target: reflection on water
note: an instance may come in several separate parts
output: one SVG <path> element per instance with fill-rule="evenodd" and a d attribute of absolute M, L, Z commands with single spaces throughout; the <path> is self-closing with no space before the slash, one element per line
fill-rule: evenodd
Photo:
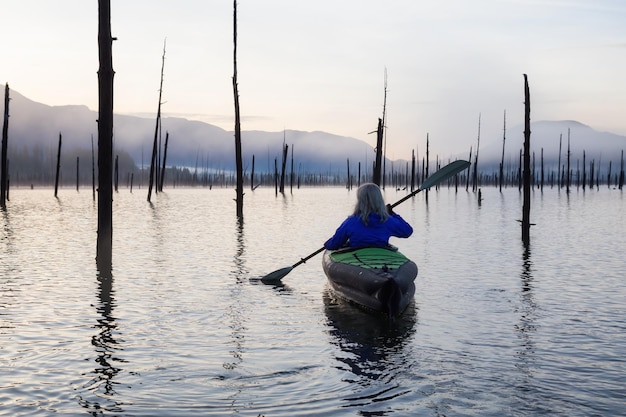
<path fill-rule="evenodd" d="M 517 366 L 524 376 L 522 383 L 523 387 L 528 388 L 530 384 L 530 378 L 533 376 L 535 345 L 533 338 L 536 331 L 536 310 L 537 308 L 534 295 L 533 280 L 533 274 L 531 254 L 530 242 L 523 242 L 522 269 L 520 276 L 521 285 L 520 290 L 520 300 L 521 304 L 517 312 L 519 315 L 519 322 L 515 327 L 520 342 L 520 346 L 517 352 L 517 358 L 520 360 Z"/>
<path fill-rule="evenodd" d="M 241 308 L 243 293 L 243 286 L 248 281 L 244 278 L 249 274 L 246 269 L 245 254 L 245 245 L 244 222 L 244 218 L 237 218 L 236 223 L 235 237 L 236 235 L 235 253 L 233 259 L 233 268 L 231 274 L 231 278 L 233 282 L 229 287 L 230 299 L 226 309 L 224 320 L 230 331 L 230 339 L 228 342 L 232 359 L 223 363 L 223 368 L 228 371 L 234 371 L 242 365 L 244 361 L 244 356 L 246 349 L 247 316 L 248 312 Z M 227 399 L 233 408 L 240 402 L 239 398 L 242 393 L 243 388 L 237 385 L 240 384 L 236 381 L 229 383 L 231 388 Z"/>
<path fill-rule="evenodd" d="M 414 302 L 411 302 L 404 313 L 393 321 L 382 315 L 364 311 L 346 301 L 335 297 L 328 287 L 323 293 L 324 309 L 329 327 L 329 333 L 332 337 L 332 343 L 339 347 L 341 354 L 335 358 L 339 368 L 350 372 L 347 382 L 354 385 L 356 392 L 343 398 L 344 407 L 362 407 L 381 401 L 390 401 L 410 391 L 410 388 L 401 386 L 399 375 L 408 371 L 411 365 L 410 352 L 405 350 L 416 330 L 417 314 Z"/>
<path fill-rule="evenodd" d="M 116 382 L 115 377 L 123 370 L 119 365 L 127 362 L 117 354 L 124 350 L 121 346 L 122 340 L 118 340 L 115 335 L 118 327 L 113 312 L 115 305 L 113 285 L 113 277 L 109 271 L 98 273 L 97 279 L 98 283 L 98 295 L 99 303 L 96 307 L 96 311 L 100 315 L 95 326 L 97 332 L 92 338 L 91 343 L 95 349 L 95 362 L 99 365 L 90 374 L 91 379 L 82 387 L 91 395 L 79 397 L 79 403 L 93 415 L 97 415 L 106 412 L 119 413 L 123 412 L 122 404 L 115 399 L 117 393 L 115 389 Z M 98 398 L 94 401 L 87 398 Z"/>
<path fill-rule="evenodd" d="M 96 209 L 89 193 L 62 193 L 57 201 L 50 191 L 16 190 L 8 209 L 0 214 L 0 416 L 61 415 L 149 416 L 233 415 L 287 417 L 298 415 L 399 415 L 451 416 L 620 415 L 623 411 L 626 346 L 624 259 L 626 216 L 623 193 L 613 191 L 535 194 L 531 248 L 520 245 L 518 218 L 522 201 L 517 190 L 484 189 L 480 209 L 473 193 L 431 189 L 428 205 L 423 192 L 397 210 L 415 226 L 416 234 L 399 245 L 420 267 L 415 302 L 394 323 L 332 297 L 318 257 L 298 267 L 283 279 L 285 286 L 268 286 L 249 279 L 289 265 L 321 244 L 354 206 L 354 192 L 338 189 L 307 189 L 276 197 L 273 189 L 247 193 L 245 224 L 236 222 L 232 190 L 178 189 L 159 194 L 150 207 L 142 193 L 118 193 L 114 202 L 114 275 L 95 272 Z M 387 201 L 397 200 L 403 193 L 387 190 Z"/>

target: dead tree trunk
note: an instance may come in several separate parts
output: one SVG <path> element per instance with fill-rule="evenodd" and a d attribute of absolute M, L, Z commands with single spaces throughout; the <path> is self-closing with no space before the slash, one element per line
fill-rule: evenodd
<path fill-rule="evenodd" d="M 545 173 L 543 169 L 543 148 L 541 148 L 541 191 L 543 191 L 543 184 L 545 177 L 544 178 L 544 173 Z"/>
<path fill-rule="evenodd" d="M 583 166 L 582 183 L 583 191 L 585 190 L 586 184 L 586 154 L 584 149 L 583 151 Z"/>
<path fill-rule="evenodd" d="M 568 139 L 567 158 L 567 162 L 566 183 L 566 192 L 569 193 L 570 189 L 570 182 L 571 178 L 570 171 L 570 159 L 571 155 L 570 148 L 570 130 L 568 127 Z"/>
<path fill-rule="evenodd" d="M 499 190 L 501 193 L 502 189 L 504 173 L 504 161 L 505 151 L 506 129 L 506 109 L 504 112 L 504 119 L 503 138 L 503 142 L 502 153 L 501 162 L 499 166 Z"/>
<path fill-rule="evenodd" d="M 250 183 L 250 187 L 251 191 L 254 191 L 255 187 L 256 188 L 254 184 L 255 170 L 255 156 L 253 153 L 252 158 L 251 176 Z"/>
<path fill-rule="evenodd" d="M 291 195 L 293 193 L 294 173 L 294 145 L 292 144 L 291 156 L 291 160 L 290 179 L 290 191 Z"/>
<path fill-rule="evenodd" d="M 115 158 L 114 169 L 114 188 L 115 192 L 118 192 L 119 178 L 119 165 L 118 161 L 119 157 L 117 154 Z"/>
<path fill-rule="evenodd" d="M 467 192 L 469 188 L 469 184 L 471 175 L 470 170 L 471 168 L 468 167 L 468 170 L 466 178 L 466 192 Z M 470 147 L 470 149 L 468 161 L 471 161 L 472 159 L 472 147 Z"/>
<path fill-rule="evenodd" d="M 161 121 L 162 88 L 163 84 L 163 79 L 165 56 L 165 40 L 164 45 L 162 58 L 161 79 L 160 78 L 159 96 L 157 113 L 156 122 L 151 160 L 149 178 L 148 192 L 147 201 L 150 202 L 153 187 L 156 183 L 156 189 L 158 192 L 158 176 L 155 180 L 155 172 L 157 169 L 158 163 L 157 159 L 158 141 L 158 134 Z"/>
<path fill-rule="evenodd" d="M 384 131 L 384 146 L 382 158 L 382 174 L 381 172 L 382 187 L 384 190 L 386 183 L 385 185 L 386 177 L 386 150 L 387 138 L 385 126 L 386 126 L 386 111 L 387 89 L 387 70 L 385 67 L 384 78 L 384 96 L 383 111 L 382 124 Z"/>
<path fill-rule="evenodd" d="M 380 118 L 378 119 L 377 136 L 376 155 L 373 176 L 373 183 L 374 183 L 380 186 L 381 184 L 381 174 L 382 168 L 381 164 L 382 160 L 383 133 L 383 122 Z"/>
<path fill-rule="evenodd" d="M 58 148 L 57 157 L 56 172 L 55 179 L 55 183 L 54 196 L 57 197 L 59 183 L 60 167 L 60 159 L 62 143 L 62 136 L 60 132 L 59 134 Z"/>
<path fill-rule="evenodd" d="M 241 138 L 240 113 L 237 74 L 237 2 L 234 0 L 233 29 L 234 27 L 233 34 L 234 46 L 233 59 L 234 69 L 232 82 L 233 84 L 234 99 L 235 115 L 235 145 L 236 167 L 236 214 L 239 219 L 243 219 L 243 198 L 244 194 L 243 189 L 243 172 L 242 149 Z"/>
<path fill-rule="evenodd" d="M 412 158 L 411 173 L 411 177 L 410 190 L 412 193 L 415 189 L 416 183 L 416 159 L 415 150 L 412 150 Z"/>
<path fill-rule="evenodd" d="M 559 145 L 559 149 L 558 162 L 557 171 L 558 181 L 557 181 L 559 190 L 562 186 L 562 182 L 561 171 L 562 170 L 561 165 L 562 144 L 562 134 L 560 134 Z"/>
<path fill-rule="evenodd" d="M 622 148 L 622 161 L 620 165 L 621 167 L 619 173 L 619 189 L 621 190 L 624 185 L 624 151 Z"/>
<path fill-rule="evenodd" d="M 98 227 L 97 258 L 98 270 L 103 271 L 110 271 L 112 258 L 112 179 L 113 127 L 113 87 L 114 73 L 112 63 L 112 43 L 114 39 L 111 35 L 111 21 L 110 0 L 99 0 L 99 29 L 98 34 L 99 56 L 99 67 L 98 74 L 99 96 L 98 141 Z"/>
<path fill-rule="evenodd" d="M 93 134 L 91 135 L 92 151 L 92 197 L 94 202 L 96 199 L 96 188 L 95 183 L 96 185 L 95 176 L 95 156 L 94 147 Z"/>
<path fill-rule="evenodd" d="M 524 175 L 523 187 L 522 239 L 525 245 L 528 245 L 530 241 L 530 191 L 531 187 L 530 170 L 530 137 L 531 133 L 530 128 L 530 96 L 527 75 L 524 73 L 525 93 L 525 115 L 524 146 L 524 168 L 523 177 Z"/>
<path fill-rule="evenodd" d="M 162 168 L 160 172 L 159 191 L 162 192 L 163 190 L 165 176 L 166 162 L 168 146 L 169 138 L 169 132 L 166 131 L 165 145 L 164 146 L 163 155 Z"/>
<path fill-rule="evenodd" d="M 474 165 L 473 168 L 473 178 L 472 182 L 473 188 L 473 192 L 476 192 L 478 185 L 477 165 L 478 159 L 480 140 L 481 117 L 479 113 L 478 129 L 477 141 L 477 145 Z"/>
<path fill-rule="evenodd" d="M 8 194 L 8 168 L 7 163 L 8 136 L 9 114 L 9 86 L 7 82 L 5 85 L 4 110 L 4 118 L 2 134 L 1 157 L 0 166 L 1 164 L 0 183 L 0 207 L 6 208 L 6 202 Z"/>
<path fill-rule="evenodd" d="M 280 185 L 280 190 L 279 190 L 281 194 L 284 194 L 285 181 L 285 177 L 286 165 L 288 154 L 288 146 L 287 144 L 283 142 L 282 162 L 281 163 Z"/>
<path fill-rule="evenodd" d="M 423 178 L 425 181 L 429 176 L 429 160 L 430 156 L 429 139 L 429 135 L 427 132 L 426 151 L 425 172 L 425 176 L 424 174 Z M 426 189 L 425 192 L 425 198 L 426 202 L 428 202 L 429 190 L 430 189 Z"/>
<path fill-rule="evenodd" d="M 277 160 L 275 157 L 274 162 L 274 178 L 275 194 L 277 197 L 279 186 L 278 188 L 279 183 L 278 174 L 278 169 Z"/>

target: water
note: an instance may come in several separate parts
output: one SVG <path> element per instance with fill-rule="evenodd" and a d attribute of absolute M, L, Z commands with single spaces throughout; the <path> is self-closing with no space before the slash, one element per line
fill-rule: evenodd
<path fill-rule="evenodd" d="M 517 189 L 484 188 L 480 206 L 475 194 L 446 188 L 421 194 L 396 208 L 417 230 L 411 239 L 391 241 L 420 266 L 415 301 L 400 319 L 392 323 L 333 298 L 317 257 L 291 271 L 280 288 L 261 284 L 257 278 L 295 262 L 319 248 L 352 208 L 356 192 L 338 188 L 301 189 L 277 198 L 272 190 L 246 191 L 244 226 L 235 222 L 234 190 L 171 189 L 146 202 L 146 190 L 122 190 L 114 195 L 114 245 L 112 277 L 100 276 L 94 263 L 97 211 L 89 191 L 62 190 L 56 200 L 52 190 L 13 189 L 7 211 L 0 214 L 0 416 L 79 415 L 131 416 L 353 416 L 534 416 L 538 415 L 607 416 L 626 415 L 626 215 L 623 192 L 615 190 L 559 192 L 555 189 L 533 191 L 531 245 L 524 249 L 520 233 L 521 198 Z M 387 189 L 386 199 L 393 203 L 405 194 Z"/>

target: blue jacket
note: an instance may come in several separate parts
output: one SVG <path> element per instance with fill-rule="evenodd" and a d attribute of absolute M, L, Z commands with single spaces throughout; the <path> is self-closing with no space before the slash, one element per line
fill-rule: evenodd
<path fill-rule="evenodd" d="M 366 226 L 358 215 L 349 216 L 338 228 L 333 236 L 325 242 L 324 247 L 330 250 L 338 249 L 347 243 L 350 247 L 386 247 L 391 236 L 406 238 L 410 236 L 413 232 L 412 228 L 402 217 L 395 213 L 390 214 L 389 218 L 385 222 L 381 222 L 380 216 L 375 213 L 370 214 L 368 223 Z"/>

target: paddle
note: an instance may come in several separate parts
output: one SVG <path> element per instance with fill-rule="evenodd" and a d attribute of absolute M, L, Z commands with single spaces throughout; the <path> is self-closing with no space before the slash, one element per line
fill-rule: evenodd
<path fill-rule="evenodd" d="M 392 208 L 400 204 L 424 190 L 428 189 L 442 181 L 449 178 L 470 166 L 469 161 L 457 160 L 445 166 L 427 178 L 418 189 L 409 194 L 393 204 L 389 205 Z M 290 266 L 282 268 L 264 276 L 260 280 L 265 284 L 276 284 L 280 283 L 281 279 L 289 273 L 296 267 L 304 263 L 321 252 L 326 248 L 322 247 L 294 264 Z"/>

